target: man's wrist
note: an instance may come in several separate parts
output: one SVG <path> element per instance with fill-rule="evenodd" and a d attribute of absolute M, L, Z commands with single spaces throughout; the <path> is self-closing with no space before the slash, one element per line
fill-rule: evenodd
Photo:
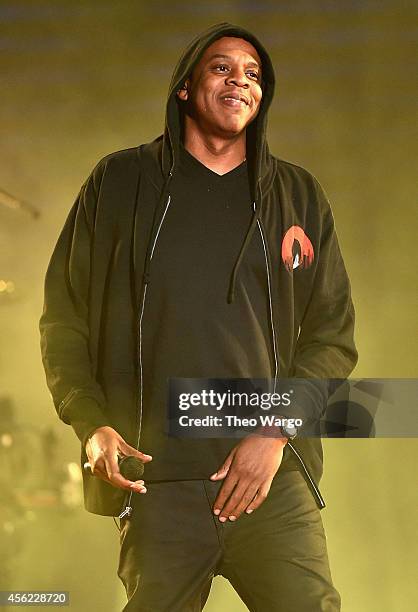
<path fill-rule="evenodd" d="M 278 442 L 278 445 L 285 445 L 288 441 L 288 437 L 283 434 L 280 427 L 273 425 L 267 425 L 265 426 L 261 426 L 256 429 L 254 433 L 257 435 L 264 437 L 269 438 Z"/>
<path fill-rule="evenodd" d="M 293 440 L 297 436 L 298 432 L 298 428 L 294 424 L 293 420 L 286 417 L 278 416 L 279 424 L 276 422 L 271 425 L 260 426 L 256 431 L 261 435 L 277 439 L 281 439 L 285 441 L 286 444 L 289 440 Z"/>

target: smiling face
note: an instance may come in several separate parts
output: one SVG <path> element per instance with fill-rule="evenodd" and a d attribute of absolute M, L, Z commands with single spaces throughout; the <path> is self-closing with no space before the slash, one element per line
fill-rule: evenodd
<path fill-rule="evenodd" d="M 186 126 L 192 122 L 195 128 L 209 136 L 230 137 L 240 135 L 258 114 L 262 96 L 261 79 L 261 61 L 256 50 L 253 45 L 244 39 L 232 37 L 222 37 L 209 46 L 194 69 L 190 78 L 186 80 L 184 87 L 177 94 L 180 99 L 186 102 Z"/>

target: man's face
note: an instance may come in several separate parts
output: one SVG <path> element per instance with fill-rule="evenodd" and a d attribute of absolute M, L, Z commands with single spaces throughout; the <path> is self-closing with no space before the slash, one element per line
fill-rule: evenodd
<path fill-rule="evenodd" d="M 178 97 L 182 100 L 187 102 L 186 112 L 198 126 L 200 130 L 212 136 L 232 136 L 240 134 L 251 122 L 258 113 L 262 96 L 261 81 L 261 61 L 256 50 L 251 43 L 241 38 L 229 37 L 224 37 L 219 39 L 207 48 L 199 62 L 195 67 L 191 76 L 185 83 L 185 88 L 178 91 Z"/>

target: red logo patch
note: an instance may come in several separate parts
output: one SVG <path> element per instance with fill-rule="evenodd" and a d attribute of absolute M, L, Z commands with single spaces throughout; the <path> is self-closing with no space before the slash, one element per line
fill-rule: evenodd
<path fill-rule="evenodd" d="M 282 260 L 288 271 L 291 271 L 299 266 L 302 268 L 307 268 L 312 265 L 314 258 L 314 251 L 312 243 L 300 226 L 294 225 L 288 229 L 283 238 L 281 252 Z"/>

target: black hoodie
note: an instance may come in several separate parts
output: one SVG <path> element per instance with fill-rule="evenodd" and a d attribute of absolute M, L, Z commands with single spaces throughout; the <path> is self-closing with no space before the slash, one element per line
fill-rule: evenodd
<path fill-rule="evenodd" d="M 142 321 L 148 285 L 153 282 L 151 264 L 170 193 L 170 183 L 176 172 L 181 135 L 181 114 L 176 94 L 208 46 L 221 36 L 236 36 L 251 41 L 261 58 L 263 71 L 263 96 L 259 114 L 247 130 L 247 155 L 251 194 L 254 201 L 254 215 L 231 274 L 229 301 L 234 300 L 235 281 L 252 235 L 258 231 L 264 247 L 270 311 L 272 351 L 274 355 L 276 377 L 297 377 L 309 379 L 305 386 L 306 398 L 301 404 L 299 415 L 306 420 L 319 417 L 329 392 L 327 379 L 347 378 L 358 359 L 353 339 L 354 315 L 349 283 L 336 236 L 333 217 L 327 198 L 315 178 L 304 169 L 270 155 L 266 139 L 267 112 L 274 93 L 274 73 L 268 53 L 253 35 L 240 27 L 224 23 L 212 27 L 192 41 L 176 66 L 169 90 L 164 134 L 151 143 L 111 154 L 100 161 L 83 186 L 58 240 L 46 275 L 44 311 L 40 321 L 42 355 L 48 383 L 59 418 L 73 427 L 81 442 L 81 463 L 86 460 L 84 445 L 90 433 L 99 426 L 111 425 L 133 446 L 141 448 L 138 438 L 142 416 Z M 83 471 L 86 510 L 99 514 L 118 515 L 124 506 L 125 492 Z M 288 446 L 299 464 L 321 508 L 324 504 L 317 488 L 322 472 L 322 446 L 319 438 L 297 438 Z"/>

